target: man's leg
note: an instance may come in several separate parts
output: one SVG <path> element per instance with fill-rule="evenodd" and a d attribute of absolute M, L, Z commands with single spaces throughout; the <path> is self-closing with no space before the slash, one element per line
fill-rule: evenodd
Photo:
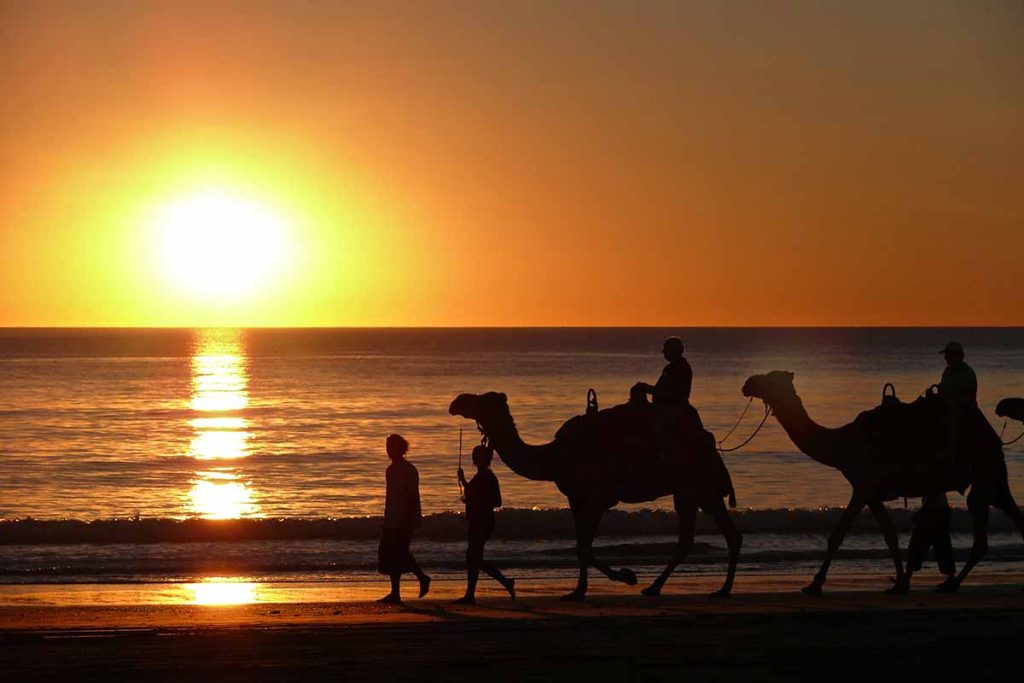
<path fill-rule="evenodd" d="M 932 534 L 932 540 L 936 562 L 941 573 L 950 578 L 955 577 L 956 569 L 951 538 L 951 517 L 952 513 L 949 506 L 947 497 L 944 493 L 936 497 L 934 516 L 935 527 Z"/>
<path fill-rule="evenodd" d="M 382 598 L 378 599 L 378 603 L 393 604 L 401 604 L 400 587 L 400 582 L 401 574 L 390 574 L 391 592 Z"/>
<path fill-rule="evenodd" d="M 467 562 L 467 586 L 465 596 L 457 602 L 467 604 L 471 604 L 475 602 L 475 592 L 479 577 L 480 568 L 482 563 L 483 545 L 472 533 L 468 541 L 466 556 Z"/>
<path fill-rule="evenodd" d="M 420 585 L 419 598 L 424 598 L 429 591 L 431 580 L 429 576 L 424 573 L 411 553 L 409 555 L 409 562 L 410 570 L 417 578 Z"/>

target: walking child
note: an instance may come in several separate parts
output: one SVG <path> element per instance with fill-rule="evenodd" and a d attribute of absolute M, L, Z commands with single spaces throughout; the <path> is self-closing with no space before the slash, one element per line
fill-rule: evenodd
<path fill-rule="evenodd" d="M 481 569 L 498 582 L 508 591 L 511 598 L 515 599 L 515 580 L 507 577 L 492 563 L 483 559 L 484 548 L 495 527 L 495 516 L 494 509 L 501 506 L 502 502 L 498 479 L 490 468 L 493 456 L 493 449 L 485 445 L 477 445 L 472 452 L 472 460 L 478 471 L 470 481 L 466 481 L 464 471 L 460 468 L 458 472 L 459 481 L 464 487 L 463 501 L 466 507 L 466 517 L 468 528 L 468 541 L 466 554 L 467 564 L 467 586 L 465 596 L 455 602 L 458 604 L 475 604 L 475 591 Z"/>

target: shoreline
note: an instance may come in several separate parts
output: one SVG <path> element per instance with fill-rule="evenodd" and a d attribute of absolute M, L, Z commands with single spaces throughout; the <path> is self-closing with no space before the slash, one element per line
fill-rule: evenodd
<path fill-rule="evenodd" d="M 727 600 L 705 595 L 719 582 L 708 577 L 679 577 L 662 598 L 654 599 L 596 582 L 585 603 L 563 603 L 556 598 L 571 582 L 551 581 L 527 591 L 514 603 L 487 587 L 476 606 L 455 606 L 450 601 L 462 587 L 461 582 L 445 582 L 425 600 L 412 600 L 397 608 L 360 599 L 213 606 L 192 604 L 0 606 L 0 668 L 15 681 L 35 677 L 71 679 L 324 680 L 421 680 L 426 677 L 454 680 L 616 680 L 706 680 L 793 680 L 811 676 L 858 677 L 932 674 L 973 676 L 972 680 L 991 678 L 1016 662 L 1017 643 L 1024 624 L 1024 593 L 1019 575 L 1013 585 L 969 584 L 960 594 L 944 595 L 921 589 L 905 597 L 880 593 L 882 575 L 836 575 L 822 597 L 808 597 L 794 590 L 806 577 L 762 576 L 760 592 L 739 591 Z M 363 587 L 376 598 L 387 588 L 380 582 Z"/>
<path fill-rule="evenodd" d="M 62 610 L 117 615 L 122 611 L 158 614 L 198 608 L 205 617 L 215 623 L 234 610 L 257 612 L 270 604 L 308 611 L 316 606 L 337 605 L 358 613 L 387 591 L 387 577 L 371 575 L 323 581 L 262 581 L 241 577 L 207 577 L 201 581 L 153 583 L 72 583 L 0 584 L 0 630 L 18 628 L 23 618 L 32 624 L 37 619 L 55 618 Z M 944 577 L 930 568 L 915 575 L 910 596 L 888 596 L 883 592 L 891 583 L 891 572 L 835 568 L 829 575 L 825 593 L 860 596 L 866 605 L 878 607 L 888 601 L 913 600 L 970 607 L 970 597 L 996 594 L 1024 596 L 1024 568 L 1008 570 L 979 565 L 957 595 L 934 594 L 933 590 Z M 810 580 L 811 572 L 781 572 L 756 570 L 738 573 L 731 598 L 722 605 L 743 604 L 748 597 L 771 596 L 784 602 L 793 598 L 809 599 L 799 591 Z M 478 591 L 479 600 L 497 608 L 514 608 L 525 601 L 554 601 L 575 587 L 575 575 L 569 572 L 560 577 L 520 575 L 516 586 L 519 599 L 513 604 L 497 584 L 483 576 Z M 416 582 L 410 575 L 403 578 L 403 590 L 407 609 L 438 608 L 461 596 L 466 580 L 461 572 L 434 573 L 430 594 L 423 600 L 416 599 Z M 724 572 L 677 571 L 666 585 L 661 599 L 671 601 L 701 600 L 720 587 Z M 605 601 L 637 601 L 638 605 L 655 605 L 659 600 L 642 596 L 639 591 L 657 574 L 640 575 L 637 587 L 612 582 L 591 571 L 587 604 Z"/>

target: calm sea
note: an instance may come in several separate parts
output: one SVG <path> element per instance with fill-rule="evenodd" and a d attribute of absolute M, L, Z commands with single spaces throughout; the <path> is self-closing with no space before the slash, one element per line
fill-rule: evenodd
<path fill-rule="evenodd" d="M 937 352 L 948 339 L 962 340 L 980 380 L 980 403 L 998 430 L 1003 424 L 992 412 L 998 398 L 1024 394 L 1024 329 L 619 329 L 195 330 L 0 330 L 0 517 L 60 518 L 293 516 L 317 517 L 379 514 L 383 500 L 384 438 L 389 432 L 402 432 L 412 444 L 411 458 L 420 469 L 425 512 L 458 509 L 457 468 L 460 427 L 467 452 L 477 437 L 472 423 L 447 415 L 447 406 L 458 392 L 505 391 L 525 440 L 546 442 L 565 420 L 583 410 L 587 388 L 596 387 L 603 407 L 623 401 L 635 380 L 655 381 L 661 369 L 660 343 L 668 333 L 683 336 L 695 374 L 693 400 L 709 429 L 723 436 L 745 405 L 739 389 L 747 376 L 779 368 L 796 372 L 796 385 L 812 416 L 827 426 L 842 424 L 878 402 L 883 383 L 891 381 L 907 400 L 938 379 L 943 361 Z M 845 504 L 849 490 L 839 474 L 800 455 L 773 419 L 749 447 L 727 456 L 742 508 L 812 508 Z M 497 464 L 508 507 L 560 507 L 565 501 L 551 484 L 524 481 Z M 1007 451 L 1014 490 L 1024 497 L 1023 440 Z M 753 407 L 731 441 L 738 442 L 757 424 L 761 408 Z"/>
<path fill-rule="evenodd" d="M 707 427 L 722 437 L 746 404 L 739 390 L 747 376 L 776 369 L 790 370 L 812 417 L 829 427 L 843 424 L 878 403 L 883 384 L 891 381 L 907 401 L 938 380 L 944 363 L 938 351 L 950 338 L 963 342 L 980 381 L 980 404 L 998 431 L 1003 426 L 992 410 L 1001 397 L 1024 395 L 1024 329 L 613 329 L 254 329 L 248 330 L 0 329 L 0 518 L 72 519 L 149 518 L 331 518 L 379 515 L 383 504 L 384 436 L 402 432 L 412 444 L 411 458 L 420 470 L 424 512 L 436 513 L 459 508 L 456 472 L 461 427 L 466 454 L 477 438 L 473 424 L 446 414 L 450 400 L 460 392 L 504 391 L 526 441 L 547 442 L 565 420 L 583 411 L 587 389 L 596 388 L 603 407 L 622 402 L 634 381 L 655 381 L 663 364 L 659 351 L 664 336 L 681 335 L 695 371 L 693 399 Z M 800 455 L 773 419 L 747 448 L 726 456 L 742 508 L 814 509 L 845 504 L 849 491 L 841 475 Z M 495 461 L 507 508 L 559 508 L 566 504 L 552 484 L 522 480 Z M 1007 449 L 1011 486 L 1024 499 L 1024 440 Z M 761 410 L 754 405 L 730 441 L 738 443 L 757 425 Z M 667 499 L 639 507 L 669 508 Z M 1016 436 L 1021 425 L 1009 425 L 1006 436 Z"/>

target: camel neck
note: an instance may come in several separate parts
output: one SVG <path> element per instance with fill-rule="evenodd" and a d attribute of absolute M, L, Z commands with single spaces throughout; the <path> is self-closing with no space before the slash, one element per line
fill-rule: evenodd
<path fill-rule="evenodd" d="M 831 467 L 839 467 L 841 454 L 834 446 L 836 431 L 822 426 L 811 419 L 798 395 L 794 393 L 774 400 L 769 404 L 783 428 L 797 447 L 804 453 L 816 461 Z"/>
<path fill-rule="evenodd" d="M 503 462 L 515 473 L 528 479 L 543 481 L 555 481 L 560 452 L 555 442 L 537 446 L 528 444 L 523 441 L 514 425 L 493 429 L 483 424 L 485 433 Z"/>

